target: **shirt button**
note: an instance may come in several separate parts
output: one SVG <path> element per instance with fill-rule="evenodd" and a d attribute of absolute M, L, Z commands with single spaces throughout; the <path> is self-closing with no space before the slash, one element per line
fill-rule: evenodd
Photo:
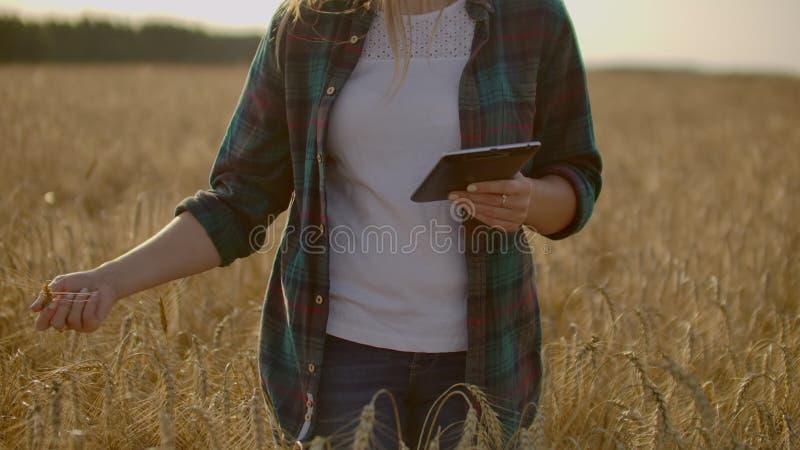
<path fill-rule="evenodd" d="M 308 366 L 308 371 L 311 373 L 315 372 L 315 365 L 313 363 L 309 363 Z"/>
<path fill-rule="evenodd" d="M 315 299 L 316 304 L 322 304 L 323 302 L 323 297 L 321 295 L 317 295 Z"/>
<path fill-rule="evenodd" d="M 329 95 L 333 95 L 335 91 L 335 87 L 333 86 L 329 86 L 326 90 L 326 94 Z"/>
<path fill-rule="evenodd" d="M 320 153 L 318 153 L 317 152 L 316 157 L 317 162 L 321 164 L 322 162 L 322 157 Z"/>
<path fill-rule="evenodd" d="M 358 41 L 359 37 L 356 35 L 352 35 L 350 38 L 350 43 L 352 44 L 356 44 Z"/>

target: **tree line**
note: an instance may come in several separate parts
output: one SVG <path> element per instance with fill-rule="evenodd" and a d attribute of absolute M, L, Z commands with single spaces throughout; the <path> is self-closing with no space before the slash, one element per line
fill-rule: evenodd
<path fill-rule="evenodd" d="M 120 62 L 230 62 L 251 60 L 259 42 L 259 35 L 238 36 L 213 35 L 199 29 L 191 29 L 169 24 L 149 23 L 137 28 L 101 20 L 84 18 L 76 22 L 24 22 L 16 17 L 5 16 L 0 18 L 0 62 L 99 62 L 103 61 Z"/>

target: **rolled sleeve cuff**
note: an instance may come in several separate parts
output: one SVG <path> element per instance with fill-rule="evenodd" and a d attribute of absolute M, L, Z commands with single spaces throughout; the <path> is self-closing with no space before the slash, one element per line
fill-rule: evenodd
<path fill-rule="evenodd" d="M 212 192 L 200 190 L 194 195 L 186 198 L 176 205 L 173 213 L 175 217 L 186 211 L 190 212 L 203 227 L 217 250 L 221 260 L 220 267 L 228 266 L 236 259 L 242 255 L 246 255 L 252 252 L 242 246 L 249 246 L 249 242 L 241 243 L 241 231 L 238 224 L 232 216 L 230 212 Z"/>
<path fill-rule="evenodd" d="M 557 164 L 547 166 L 537 171 L 534 176 L 538 178 L 546 175 L 553 174 L 558 175 L 566 179 L 572 187 L 576 197 L 576 210 L 572 221 L 566 226 L 557 232 L 541 235 L 552 240 L 558 240 L 563 239 L 576 233 L 582 229 L 588 221 L 591 216 L 594 207 L 595 197 L 592 185 L 586 179 L 578 169 L 568 164 Z"/>

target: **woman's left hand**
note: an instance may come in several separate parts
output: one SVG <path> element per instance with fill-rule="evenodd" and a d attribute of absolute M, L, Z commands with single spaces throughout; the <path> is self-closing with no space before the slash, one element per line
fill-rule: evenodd
<path fill-rule="evenodd" d="M 532 180 L 517 172 L 512 179 L 474 182 L 469 185 L 466 191 L 450 191 L 448 197 L 450 203 L 458 203 L 466 207 L 467 212 L 482 222 L 492 227 L 498 227 L 507 232 L 515 232 L 527 221 L 533 189 Z"/>

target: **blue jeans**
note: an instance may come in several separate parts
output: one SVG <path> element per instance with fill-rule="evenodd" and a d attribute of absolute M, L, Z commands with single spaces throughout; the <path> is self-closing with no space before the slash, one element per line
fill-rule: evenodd
<path fill-rule="evenodd" d="M 431 406 L 441 394 L 454 384 L 465 381 L 466 351 L 441 353 L 406 352 L 360 344 L 327 334 L 326 338 L 320 384 L 316 401 L 315 421 L 311 436 L 305 442 L 309 442 L 315 436 L 331 437 L 332 448 L 349 448 L 363 408 L 378 390 L 385 388 L 393 394 L 396 402 L 403 439 L 410 449 L 416 449 L 421 429 Z M 440 448 L 449 449 L 454 447 L 462 433 L 467 410 L 466 401 L 460 396 L 452 396 L 443 404 L 432 433 L 429 419 L 424 433 L 432 438 L 440 425 L 443 431 L 440 440 Z M 375 419 L 370 448 L 398 449 L 398 443 L 394 410 L 389 397 L 382 393 L 375 402 Z"/>

